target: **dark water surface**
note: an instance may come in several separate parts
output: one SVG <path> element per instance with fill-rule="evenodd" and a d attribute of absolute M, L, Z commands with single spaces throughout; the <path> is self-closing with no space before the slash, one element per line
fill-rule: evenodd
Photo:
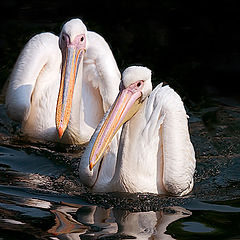
<path fill-rule="evenodd" d="M 240 239 L 240 156 L 239 152 L 240 112 L 240 107 L 235 105 L 234 99 L 224 99 L 230 104 L 222 104 L 222 99 L 215 99 L 207 104 L 211 105 L 189 113 L 192 140 L 195 146 L 198 164 L 195 176 L 195 186 L 193 192 L 188 196 L 180 198 L 161 196 L 150 194 L 132 194 L 110 193 L 98 194 L 89 193 L 78 181 L 76 172 L 78 160 L 82 153 L 82 148 L 65 147 L 52 144 L 34 143 L 29 144 L 22 138 L 15 123 L 8 121 L 3 104 L 1 105 L 0 126 L 1 133 L 0 139 L 0 239 Z M 14 135 L 9 134 L 15 131 Z"/>
<path fill-rule="evenodd" d="M 92 11 L 92 5 L 82 2 L 79 8 L 74 1 L 1 1 L 0 5 L 1 11 L 9 14 L 0 24 L 0 86 L 2 90 L 0 109 L 0 239 L 154 239 L 240 239 L 240 101 L 238 83 L 240 76 L 240 30 L 236 27 L 240 21 L 240 9 L 236 7 L 235 1 L 221 1 L 218 5 L 196 1 L 187 3 L 171 0 L 161 1 L 157 7 L 150 1 L 138 1 L 138 5 L 126 0 L 116 3 L 99 2 L 96 6 L 97 11 Z M 197 161 L 194 191 L 186 197 L 178 198 L 148 194 L 127 194 L 113 193 L 97 194 L 90 193 L 78 181 L 76 170 L 78 162 L 84 148 L 35 142 L 31 144 L 22 137 L 18 125 L 7 118 L 4 106 L 4 88 L 6 80 L 21 49 L 32 35 L 45 31 L 60 33 L 61 24 L 72 17 L 81 17 L 89 29 L 103 35 L 111 47 L 121 70 L 132 64 L 142 64 L 152 69 L 154 84 L 164 80 L 178 91 L 185 102 L 189 117 L 191 138 L 195 148 Z"/>

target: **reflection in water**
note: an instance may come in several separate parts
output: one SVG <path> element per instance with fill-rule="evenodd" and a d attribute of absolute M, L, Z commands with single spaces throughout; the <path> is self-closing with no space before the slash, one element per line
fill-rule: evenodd
<path fill-rule="evenodd" d="M 169 235 L 165 234 L 168 225 L 173 222 L 181 218 L 190 216 L 191 212 L 183 208 L 179 207 L 170 207 L 172 208 L 167 208 L 160 211 L 154 212 L 143 212 L 131 213 L 127 211 L 113 210 L 116 221 L 118 225 L 118 231 L 124 234 L 136 237 L 138 239 L 174 239 Z"/>
<path fill-rule="evenodd" d="M 73 208 L 65 206 L 61 206 L 56 210 L 51 210 L 51 212 L 55 214 L 55 221 L 56 223 L 48 232 L 54 235 L 59 235 L 60 239 L 62 239 L 63 234 L 64 238 L 71 239 L 78 239 L 80 238 L 76 238 L 81 234 L 85 233 L 88 228 L 82 224 L 76 221 L 71 215 L 71 213 L 75 213 L 77 208 Z"/>
<path fill-rule="evenodd" d="M 111 237 L 111 239 L 164 239 L 162 240 L 175 239 L 165 233 L 168 225 L 177 220 L 191 215 L 191 212 L 181 207 L 173 207 L 165 208 L 157 212 L 138 212 L 134 213 L 124 210 L 110 208 L 106 209 L 95 206 L 69 206 L 61 206 L 52 211 L 55 215 L 55 224 L 48 232 L 54 235 L 59 239 L 75 239 L 73 240 L 82 239 L 79 237 L 83 234 L 89 237 L 86 239 L 96 239 L 104 237 Z"/>

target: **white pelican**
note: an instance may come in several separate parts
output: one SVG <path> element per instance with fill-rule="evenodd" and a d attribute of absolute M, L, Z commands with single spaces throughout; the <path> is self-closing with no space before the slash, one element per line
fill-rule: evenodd
<path fill-rule="evenodd" d="M 9 84 L 6 96 L 6 106 L 9 117 L 22 123 L 22 132 L 29 137 L 43 140 L 58 141 L 63 136 L 62 141 L 66 143 L 76 143 L 80 144 L 88 142 L 97 125 L 118 94 L 120 75 L 116 62 L 108 45 L 102 37 L 95 32 L 87 31 L 86 27 L 80 19 L 72 19 L 64 24 L 59 38 L 51 33 L 42 33 L 35 36 L 28 42 L 22 51 L 15 65 L 9 80 Z M 66 134 L 62 135 L 67 127 Z"/>
<path fill-rule="evenodd" d="M 95 191 L 145 192 L 174 195 L 179 196 L 184 195 L 190 192 L 193 186 L 193 177 L 196 162 L 194 150 L 189 135 L 187 117 L 182 101 L 178 94 L 168 86 L 163 86 L 160 83 L 152 92 L 151 76 L 151 72 L 148 68 L 132 66 L 128 68 L 124 71 L 120 88 L 120 92 L 113 105 L 103 118 L 92 137 L 83 155 L 79 165 L 79 175 L 81 182 L 90 187 Z M 122 133 L 118 144 L 118 139 L 113 135 Z M 121 132 L 117 130 L 123 125 Z"/>

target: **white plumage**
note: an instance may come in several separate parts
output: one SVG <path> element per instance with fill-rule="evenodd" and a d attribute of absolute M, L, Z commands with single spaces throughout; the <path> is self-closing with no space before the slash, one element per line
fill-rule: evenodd
<path fill-rule="evenodd" d="M 120 80 L 120 74 L 116 62 L 108 45 L 105 41 L 99 34 L 88 31 L 80 19 L 73 19 L 63 25 L 60 38 L 51 33 L 42 33 L 35 36 L 28 42 L 22 51 L 15 65 L 9 80 L 9 84 L 6 96 L 6 106 L 9 117 L 22 123 L 22 131 L 27 136 L 41 140 L 60 141 L 58 134 L 61 137 L 64 132 L 64 127 L 69 126 L 61 141 L 67 143 L 76 143 L 80 144 L 88 142 L 96 127 L 105 112 L 113 102 L 118 92 L 118 87 Z M 62 92 L 60 90 L 60 82 L 64 84 Z M 63 99 L 57 101 L 58 97 L 63 95 Z M 62 112 L 56 115 L 56 108 Z M 71 91 L 73 92 L 72 98 Z"/>
<path fill-rule="evenodd" d="M 124 71 L 122 81 L 123 88 L 111 109 L 108 111 L 96 130 L 80 162 L 79 171 L 80 180 L 95 191 L 145 192 L 157 193 L 161 194 L 184 195 L 191 191 L 193 184 L 193 177 L 196 162 L 194 150 L 189 136 L 188 127 L 187 115 L 180 97 L 175 91 L 168 86 L 163 86 L 160 83 L 151 93 L 151 71 L 143 67 L 130 67 Z M 116 133 L 116 128 L 123 124 L 122 128 L 112 140 L 112 136 Z"/>

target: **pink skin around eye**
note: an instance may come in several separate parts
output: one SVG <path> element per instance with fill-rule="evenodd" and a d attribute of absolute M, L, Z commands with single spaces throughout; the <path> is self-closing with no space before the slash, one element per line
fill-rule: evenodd
<path fill-rule="evenodd" d="M 76 47 L 78 49 L 86 49 L 86 38 L 85 34 L 80 34 L 75 37 L 71 43 L 69 36 L 67 34 L 63 34 L 62 36 L 61 43 L 61 47 L 62 49 L 72 47 Z"/>
<path fill-rule="evenodd" d="M 127 90 L 133 93 L 142 89 L 143 87 L 143 82 L 145 81 L 141 80 L 139 81 L 138 81 L 132 84 L 126 88 L 124 89 L 129 89 Z"/>
<path fill-rule="evenodd" d="M 68 46 L 68 47 L 72 46 L 72 45 L 77 47 L 79 49 L 84 48 L 85 50 L 86 46 L 86 38 L 85 34 L 81 34 L 77 35 L 74 39 Z"/>

